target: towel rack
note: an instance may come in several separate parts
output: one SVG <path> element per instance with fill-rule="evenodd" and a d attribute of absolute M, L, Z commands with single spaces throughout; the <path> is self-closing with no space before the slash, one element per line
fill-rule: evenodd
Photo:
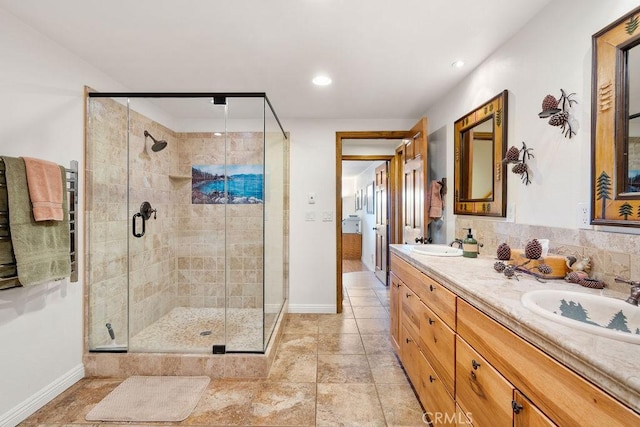
<path fill-rule="evenodd" d="M 77 228 L 78 192 L 78 161 L 72 160 L 69 168 L 65 168 L 66 174 L 66 190 L 68 194 L 69 219 L 70 241 L 70 257 L 71 271 L 70 282 L 78 282 L 77 241 L 78 243 Z M 21 286 L 17 274 L 15 256 L 12 263 L 0 264 L 0 289 L 7 289 L 14 287 Z M 0 210 L 0 242 L 7 241 L 11 239 L 8 210 Z M 6 188 L 6 179 L 4 162 L 0 157 L 0 188 Z"/>

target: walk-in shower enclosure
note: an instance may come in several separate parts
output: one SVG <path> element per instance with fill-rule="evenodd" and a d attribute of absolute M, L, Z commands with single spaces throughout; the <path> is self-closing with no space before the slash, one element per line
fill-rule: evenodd
<path fill-rule="evenodd" d="M 94 352 L 124 352 L 197 353 L 264 352 L 287 298 L 288 234 L 288 142 L 287 137 L 265 93 L 106 93 L 88 92 L 86 130 L 86 258 L 88 291 L 86 336 L 88 350 Z"/>

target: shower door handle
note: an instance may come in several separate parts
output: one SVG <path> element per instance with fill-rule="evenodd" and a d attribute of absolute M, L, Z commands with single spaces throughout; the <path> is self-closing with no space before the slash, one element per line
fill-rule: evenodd
<path fill-rule="evenodd" d="M 146 221 L 143 215 L 139 212 L 133 215 L 132 220 L 132 230 L 133 236 L 139 238 L 145 235 L 145 225 Z M 139 217 L 142 219 L 142 232 L 137 234 L 136 229 L 136 218 Z"/>

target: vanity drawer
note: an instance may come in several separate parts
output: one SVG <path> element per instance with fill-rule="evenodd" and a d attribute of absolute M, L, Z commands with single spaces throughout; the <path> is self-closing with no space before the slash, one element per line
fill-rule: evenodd
<path fill-rule="evenodd" d="M 625 426 L 640 425 L 640 416 L 577 374 L 562 365 L 535 347 L 519 337 L 463 300 L 458 298 L 458 334 L 476 350 L 480 353 L 518 389 L 532 400 L 539 409 L 557 425 L 602 426 Z"/>
<path fill-rule="evenodd" d="M 452 330 L 456 331 L 456 295 L 445 288 L 439 283 L 426 275 L 422 274 L 422 286 L 415 291 L 418 295 L 433 312 L 437 314 Z"/>
<path fill-rule="evenodd" d="M 472 414 L 474 425 L 478 427 L 488 426 L 493 427 L 511 427 L 513 422 L 513 411 L 511 406 L 513 397 L 514 388 L 500 373 L 462 339 L 458 336 L 456 346 L 456 401 L 466 412 Z"/>
<path fill-rule="evenodd" d="M 455 369 L 455 333 L 432 311 L 428 307 L 423 305 L 420 321 L 420 340 L 419 345 L 425 356 L 438 374 L 446 388 L 453 397 L 454 393 Z"/>
<path fill-rule="evenodd" d="M 394 254 L 391 255 L 391 269 L 398 277 L 408 287 L 432 310 L 453 330 L 456 331 L 456 295 L 449 291 L 440 284 L 415 268 Z"/>
<path fill-rule="evenodd" d="M 401 328 L 401 342 L 400 344 L 403 357 L 402 363 L 414 387 L 425 410 L 429 415 L 434 425 L 441 426 L 453 426 L 455 422 L 456 409 L 454 400 L 449 394 L 438 376 L 420 351 L 419 347 L 408 332 L 406 328 Z"/>
<path fill-rule="evenodd" d="M 400 321 L 400 325 L 409 329 L 410 334 L 417 338 L 420 336 L 421 324 L 421 320 L 423 317 L 424 305 L 413 291 L 406 286 L 402 286 L 400 289 L 400 308 L 401 314 Z"/>

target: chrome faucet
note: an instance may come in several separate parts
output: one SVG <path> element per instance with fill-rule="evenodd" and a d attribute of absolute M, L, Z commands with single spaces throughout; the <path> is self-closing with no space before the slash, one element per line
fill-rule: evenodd
<path fill-rule="evenodd" d="M 463 245 L 463 243 L 462 239 L 456 238 L 448 245 L 452 247 L 457 244 L 459 249 L 462 249 Z"/>
<path fill-rule="evenodd" d="M 631 285 L 630 295 L 625 301 L 630 304 L 637 306 L 639 305 L 640 297 L 640 281 L 635 281 L 627 280 L 616 277 L 614 280 L 620 283 L 625 283 Z"/>

